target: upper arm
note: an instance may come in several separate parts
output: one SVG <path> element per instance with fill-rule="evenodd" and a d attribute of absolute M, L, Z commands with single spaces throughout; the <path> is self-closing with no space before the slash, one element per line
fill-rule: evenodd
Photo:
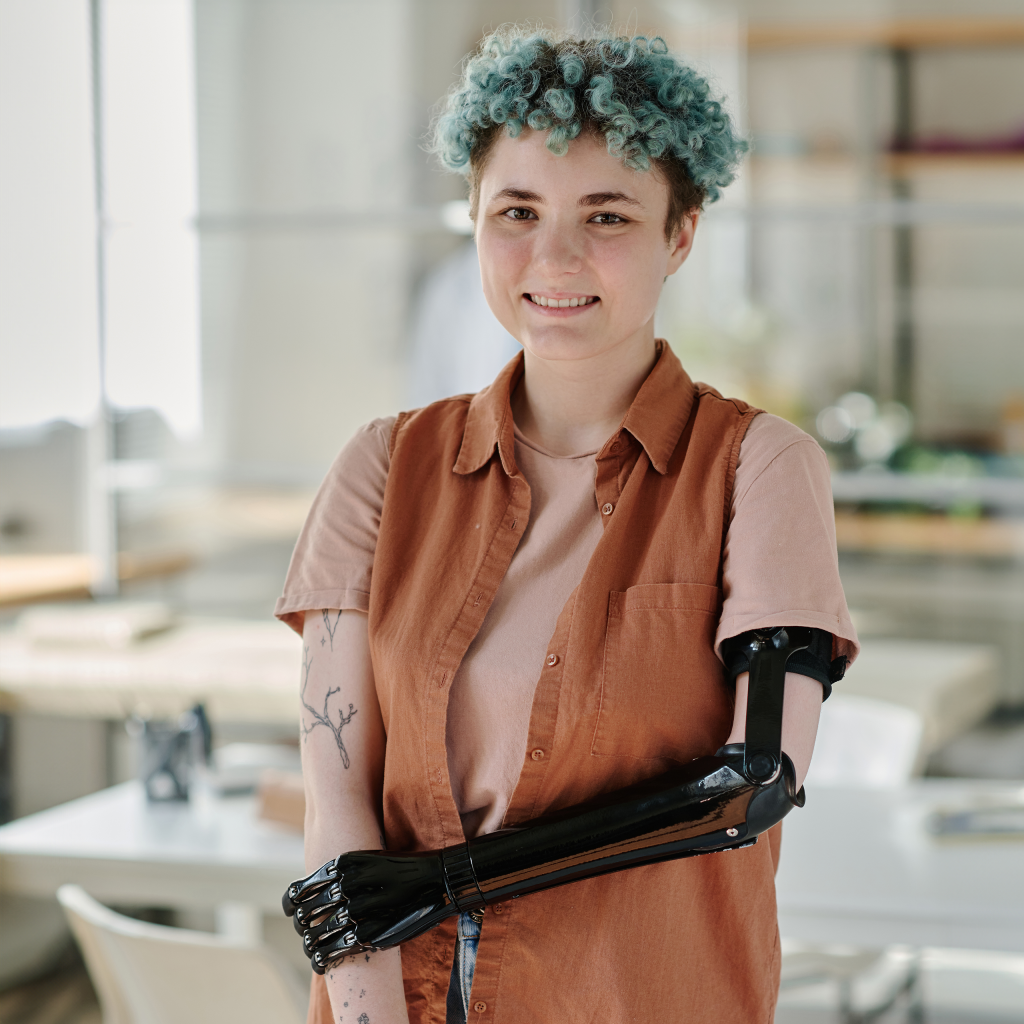
<path fill-rule="evenodd" d="M 303 621 L 306 610 L 327 608 L 368 611 L 370 584 L 389 468 L 389 440 L 394 417 L 373 420 L 357 431 L 336 458 L 317 493 L 295 547 L 275 614 L 299 633 L 303 633 Z"/>
<path fill-rule="evenodd" d="M 764 414 L 755 418 L 741 447 L 729 525 L 723 551 L 723 607 L 716 643 L 752 629 L 780 625 L 816 627 L 833 634 L 835 641 L 833 656 L 844 653 L 852 660 L 859 648 L 839 575 L 829 466 L 822 450 L 807 434 L 782 419 Z"/>

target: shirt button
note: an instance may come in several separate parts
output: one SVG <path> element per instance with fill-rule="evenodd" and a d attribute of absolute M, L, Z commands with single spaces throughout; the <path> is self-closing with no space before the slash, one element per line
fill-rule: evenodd
<path fill-rule="evenodd" d="M 498 915 L 503 913 L 503 907 L 500 903 L 490 908 L 494 914 Z"/>
<path fill-rule="evenodd" d="M 544 750 L 537 748 L 539 749 L 534 749 L 531 753 L 531 757 L 534 761 L 538 761 L 542 760 L 545 756 Z"/>
<path fill-rule="evenodd" d="M 477 1001 L 473 1007 L 474 1011 L 481 1013 L 485 1012 L 487 1008 L 486 1002 L 481 1001 Z"/>
<path fill-rule="evenodd" d="M 603 515 L 611 515 L 614 509 L 614 505 L 611 503 L 606 503 L 602 506 L 601 511 Z"/>
<path fill-rule="evenodd" d="M 550 653 L 546 659 L 546 664 L 552 667 L 557 665 L 559 661 L 558 655 L 554 653 Z"/>

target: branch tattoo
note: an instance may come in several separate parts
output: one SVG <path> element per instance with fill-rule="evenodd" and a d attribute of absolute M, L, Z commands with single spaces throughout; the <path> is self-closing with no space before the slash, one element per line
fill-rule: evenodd
<path fill-rule="evenodd" d="M 333 651 L 333 640 L 342 612 L 340 609 L 332 625 L 328 609 L 323 609 L 322 614 L 325 627 L 327 631 L 330 642 L 332 653 Z M 321 645 L 324 645 L 325 640 L 321 638 Z"/>
<path fill-rule="evenodd" d="M 323 712 L 318 711 L 306 701 L 305 693 L 308 686 L 312 660 L 308 645 L 304 645 L 303 670 L 303 679 L 300 696 L 304 712 L 308 712 L 313 719 L 307 726 L 306 715 L 302 716 L 301 729 L 304 742 L 312 730 L 319 726 L 327 727 L 334 737 L 344 768 L 350 768 L 350 759 L 342 737 L 342 731 L 357 712 L 352 703 L 349 704 L 349 711 L 347 715 L 339 711 L 337 722 L 332 720 L 329 704 L 332 696 L 340 692 L 340 687 L 329 687 L 324 697 Z"/>

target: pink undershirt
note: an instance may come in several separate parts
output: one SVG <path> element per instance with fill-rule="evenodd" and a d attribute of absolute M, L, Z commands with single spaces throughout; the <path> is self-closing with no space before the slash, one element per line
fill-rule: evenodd
<path fill-rule="evenodd" d="M 524 761 L 534 691 L 558 615 L 580 581 L 603 528 L 595 496 L 596 451 L 559 457 L 515 432 L 515 460 L 531 487 L 531 519 L 479 634 L 472 643 L 452 684 L 447 719 L 448 766 L 454 795 L 468 837 L 499 829 Z M 785 420 L 763 413 L 754 419 L 741 445 L 723 563 L 724 604 L 715 643 L 749 629 L 780 624 L 821 627 L 836 636 L 835 653 L 856 657 L 858 644 L 839 579 L 829 469 L 824 453 L 812 438 Z M 374 553 L 388 469 L 388 443 L 394 418 L 383 418 L 363 426 L 341 452 L 324 481 L 297 544 L 276 614 L 301 632 L 304 610 L 329 608 L 367 611 Z"/>

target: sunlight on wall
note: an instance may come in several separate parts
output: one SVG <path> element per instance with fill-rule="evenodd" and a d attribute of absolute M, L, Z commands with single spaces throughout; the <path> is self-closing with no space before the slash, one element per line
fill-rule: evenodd
<path fill-rule="evenodd" d="M 101 36 L 104 204 L 108 225 L 106 241 L 106 354 L 108 398 L 116 408 L 156 408 L 179 435 L 195 435 L 201 426 L 198 296 L 198 248 L 192 221 L 197 211 L 197 166 L 195 113 L 193 4 L 188 0 L 104 0 Z"/>
<path fill-rule="evenodd" d="M 5 0 L 0 13 L 0 132 L 5 151 L 0 170 L 0 428 L 26 427 L 64 418 L 81 424 L 91 419 L 99 403 L 99 381 L 94 164 L 92 130 L 89 6 L 86 0 Z"/>

